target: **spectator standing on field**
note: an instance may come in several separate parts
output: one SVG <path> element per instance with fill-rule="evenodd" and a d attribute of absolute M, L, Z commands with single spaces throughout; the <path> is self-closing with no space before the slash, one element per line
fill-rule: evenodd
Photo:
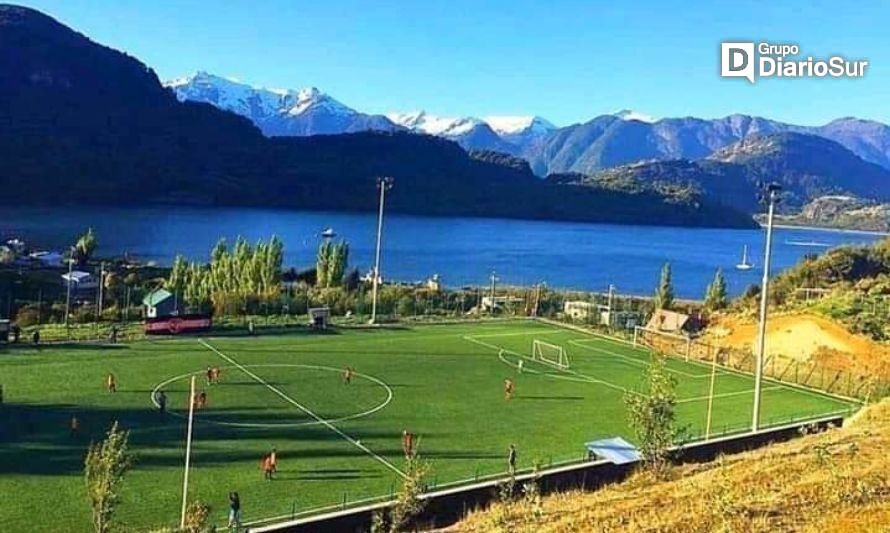
<path fill-rule="evenodd" d="M 229 503 L 230 509 L 228 526 L 231 530 L 236 531 L 240 528 L 241 522 L 241 505 L 240 498 L 237 492 L 229 492 Z"/>

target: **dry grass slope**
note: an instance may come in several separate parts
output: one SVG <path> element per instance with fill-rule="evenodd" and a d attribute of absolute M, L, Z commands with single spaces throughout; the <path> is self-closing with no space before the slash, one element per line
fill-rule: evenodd
<path fill-rule="evenodd" d="M 726 456 L 710 463 L 678 467 L 669 481 L 654 483 L 643 474 L 593 493 L 565 493 L 544 498 L 539 507 L 526 500 L 496 504 L 487 510 L 474 513 L 449 530 L 456 532 L 587 532 L 710 532 L 789 531 L 826 533 L 835 532 L 890 532 L 890 399 L 864 410 L 842 428 L 734 456 Z"/>

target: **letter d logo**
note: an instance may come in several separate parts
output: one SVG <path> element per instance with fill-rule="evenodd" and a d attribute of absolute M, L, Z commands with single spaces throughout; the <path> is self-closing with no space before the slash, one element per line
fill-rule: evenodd
<path fill-rule="evenodd" d="M 754 73 L 755 63 L 753 42 L 738 42 L 734 43 L 724 42 L 721 45 L 721 77 L 743 77 L 748 79 L 751 84 L 755 83 Z"/>

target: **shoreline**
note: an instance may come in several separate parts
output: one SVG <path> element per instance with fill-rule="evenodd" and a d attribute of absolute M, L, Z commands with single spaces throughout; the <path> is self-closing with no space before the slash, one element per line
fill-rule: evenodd
<path fill-rule="evenodd" d="M 773 229 L 796 229 L 814 231 L 821 231 L 837 233 L 843 233 L 869 235 L 882 236 L 890 236 L 890 232 L 886 232 L 874 230 L 848 229 L 842 228 L 823 226 L 795 225 L 796 224 L 777 224 L 773 223 Z M 758 222 L 761 228 L 765 228 L 766 224 Z"/>

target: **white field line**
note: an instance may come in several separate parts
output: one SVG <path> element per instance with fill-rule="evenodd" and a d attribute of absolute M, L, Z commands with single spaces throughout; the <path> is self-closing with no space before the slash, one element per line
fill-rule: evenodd
<path fill-rule="evenodd" d="M 559 371 L 576 376 L 591 383 L 597 383 L 624 393 L 629 393 L 639 395 L 639 393 L 600 379 L 594 378 L 590 376 L 564 368 L 557 368 Z M 486 347 L 500 352 L 502 350 L 505 352 L 518 356 L 531 361 L 537 362 L 538 361 L 523 354 L 502 348 L 502 347 L 479 340 L 471 336 L 464 336 L 463 339 Z M 560 376 L 549 374 L 543 374 L 549 377 L 559 378 Z"/>
<path fill-rule="evenodd" d="M 289 344 L 287 348 L 299 353 L 305 348 L 326 347 L 338 347 L 349 346 L 356 343 L 361 344 L 369 340 L 375 340 L 370 334 L 368 337 L 358 336 L 344 338 L 328 337 L 321 340 L 315 340 L 308 342 Z M 444 333 L 440 332 L 425 334 L 404 334 L 392 333 L 378 339 L 387 342 L 399 342 L 411 340 L 425 340 L 439 338 L 454 338 L 461 334 L 454 332 Z M 219 336 L 217 337 L 208 337 L 212 340 L 233 341 L 242 341 L 246 344 L 248 339 L 240 337 L 229 337 Z M 276 339 L 291 340 L 287 335 L 272 337 Z M 482 331 L 497 331 L 497 328 L 487 328 Z M 264 351 L 275 351 L 275 345 Z M 385 333 L 393 330 L 373 330 Z M 252 343 L 257 339 L 252 337 L 248 340 Z M 250 349 L 253 353 L 261 350 Z M 545 332 L 552 334 L 553 332 Z"/>
<path fill-rule="evenodd" d="M 584 344 L 590 342 L 598 342 L 594 339 L 586 339 L 584 340 L 568 340 L 569 343 L 582 348 L 586 350 L 590 350 L 614 357 L 622 358 L 627 362 L 638 366 L 649 367 L 648 363 L 633 358 L 619 353 L 589 345 Z M 699 374 L 694 374 L 679 370 L 666 368 L 667 371 L 690 378 L 698 379 L 709 378 L 711 373 Z"/>
<path fill-rule="evenodd" d="M 394 395 L 391 387 L 378 378 L 357 372 L 353 372 L 354 376 L 366 379 L 383 387 L 387 394 L 387 398 L 376 406 L 365 411 L 332 419 L 326 419 L 331 423 L 338 423 L 344 421 L 357 419 L 369 416 L 385 408 L 391 401 Z M 312 421 L 292 423 L 241 423 L 209 420 L 205 419 L 199 421 L 203 423 L 221 426 L 247 428 L 263 428 L 267 429 L 304 427 L 321 425 L 320 421 Z M 325 366 L 288 363 L 290 364 L 269 364 L 245 365 L 250 368 L 300 368 L 317 369 L 335 372 L 339 374 L 342 370 Z M 151 402 L 156 408 L 160 407 L 156 399 L 156 393 L 172 383 L 194 375 L 199 377 L 204 374 L 203 369 L 170 378 L 156 385 L 151 393 Z M 170 415 L 180 418 L 186 417 L 174 411 L 166 411 Z M 232 366 L 225 366 L 221 369 L 237 368 Z"/>
<path fill-rule="evenodd" d="M 490 338 L 497 337 L 518 336 L 541 335 L 551 335 L 564 333 L 558 330 L 550 329 L 549 331 L 545 330 L 541 331 L 523 331 L 519 332 L 497 333 L 474 334 L 470 337 L 477 338 Z"/>
<path fill-rule="evenodd" d="M 713 396 L 714 399 L 741 395 L 753 395 L 754 389 L 747 390 L 717 394 Z M 710 396 L 704 395 L 706 396 L 701 396 L 682 399 L 677 400 L 676 403 L 689 403 L 699 401 L 708 400 Z M 766 387 L 762 389 L 763 391 L 774 390 L 781 390 L 781 387 L 777 386 L 770 387 Z"/>
<path fill-rule="evenodd" d="M 803 384 L 790 383 L 764 375 L 763 382 L 769 382 L 788 390 L 808 394 L 818 398 L 831 400 L 836 403 L 862 405 L 862 401 L 857 399 L 813 388 Z M 535 320 L 547 324 L 556 329 L 563 329 L 579 332 L 588 336 L 605 340 L 617 344 L 626 345 L 645 352 L 651 352 L 635 346 L 630 341 L 582 329 L 574 326 L 543 318 L 539 318 Z M 749 373 L 723 365 L 718 363 L 718 367 L 728 374 L 732 374 L 753 379 L 753 375 Z M 694 358 L 690 358 L 687 362 L 701 367 L 710 368 L 712 363 Z"/>
<path fill-rule="evenodd" d="M 231 364 L 237 367 L 243 372 L 289 403 L 293 405 L 338 435 L 345 440 L 366 453 L 379 462 L 405 479 L 407 479 L 406 474 L 387 460 L 373 451 L 332 424 L 329 421 L 322 418 L 286 394 L 276 387 L 270 384 L 235 360 L 220 351 L 202 339 L 200 342 L 206 347 Z"/>

